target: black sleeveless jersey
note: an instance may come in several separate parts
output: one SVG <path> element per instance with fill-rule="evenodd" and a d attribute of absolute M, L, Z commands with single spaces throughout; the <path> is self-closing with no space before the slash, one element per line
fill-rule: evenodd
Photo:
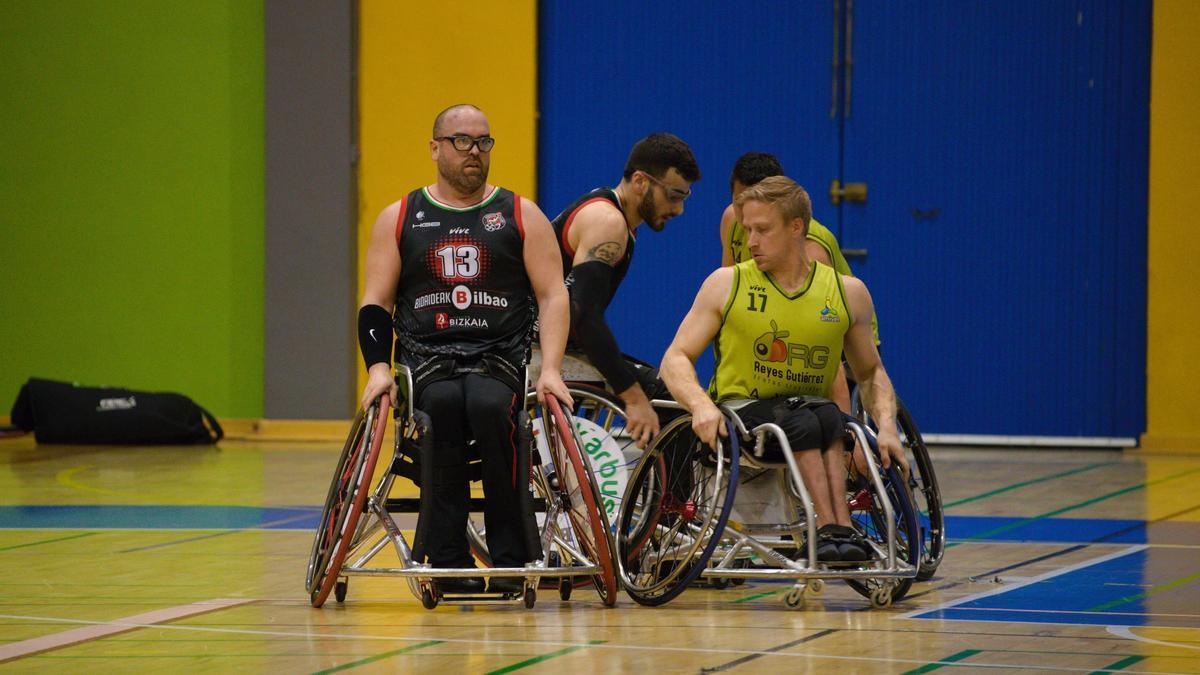
<path fill-rule="evenodd" d="M 572 270 L 575 252 L 568 243 L 568 232 L 577 213 L 585 206 L 596 201 L 608 201 L 621 211 L 620 199 L 612 188 L 597 188 L 581 196 L 556 216 L 552 223 L 562 256 L 566 287 L 570 291 L 573 280 Z M 628 270 L 632 260 L 636 241 L 632 231 L 628 231 L 624 257 L 614 267 L 612 284 L 606 300 L 611 301 Z"/>
<path fill-rule="evenodd" d="M 469 358 L 491 353 L 511 358 L 523 358 L 534 316 L 531 284 L 526 274 L 523 252 L 524 232 L 520 217 L 520 196 L 496 186 L 491 195 L 478 205 L 461 209 L 436 202 L 423 187 L 406 196 L 396 227 L 396 236 L 401 258 L 401 274 L 396 295 L 395 326 L 400 351 L 422 356 L 443 355 Z"/>

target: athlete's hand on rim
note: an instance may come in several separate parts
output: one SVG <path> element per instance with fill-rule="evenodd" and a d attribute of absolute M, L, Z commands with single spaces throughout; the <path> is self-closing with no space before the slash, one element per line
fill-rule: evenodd
<path fill-rule="evenodd" d="M 882 466 L 885 470 L 890 467 L 894 458 L 905 478 L 909 476 L 909 470 L 906 453 L 897 433 L 894 428 L 884 428 L 878 433 L 877 440 Z"/>
<path fill-rule="evenodd" d="M 573 408 L 574 403 L 567 387 L 558 371 L 551 371 L 543 369 L 535 385 L 535 389 L 538 402 L 543 404 L 547 393 L 551 394 L 563 405 L 568 408 Z"/>
<path fill-rule="evenodd" d="M 643 394 L 638 399 L 625 403 L 626 431 L 633 439 L 638 448 L 645 449 L 648 444 L 657 434 L 659 430 L 659 421 L 658 416 L 648 399 Z"/>
<path fill-rule="evenodd" d="M 383 393 L 389 393 L 391 401 L 396 402 L 398 394 L 398 388 L 392 373 L 391 364 L 381 362 L 372 365 L 368 372 L 368 381 L 364 389 L 360 403 L 363 410 L 367 410 L 374 401 Z"/>
<path fill-rule="evenodd" d="M 724 415 L 717 406 L 710 401 L 706 400 L 702 403 L 698 404 L 692 412 L 692 427 L 694 432 L 700 440 L 715 450 L 717 446 L 718 435 L 722 437 L 728 437 L 728 432 L 724 420 Z"/>

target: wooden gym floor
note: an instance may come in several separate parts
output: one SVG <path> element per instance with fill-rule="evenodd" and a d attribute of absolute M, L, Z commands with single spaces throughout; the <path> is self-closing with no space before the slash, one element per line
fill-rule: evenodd
<path fill-rule="evenodd" d="M 346 603 L 311 609 L 303 585 L 312 532 L 341 443 L 226 442 L 216 448 L 37 447 L 31 439 L 0 440 L 0 668 L 14 672 L 373 672 L 537 673 L 648 672 L 1009 672 L 1200 672 L 1200 478 L 1200 456 L 1160 456 L 1101 451 L 935 450 L 952 544 L 938 575 L 889 610 L 875 610 L 845 585 L 835 581 L 803 612 L 783 608 L 784 584 L 753 582 L 724 590 L 690 589 L 667 607 L 641 608 L 623 595 L 615 609 L 604 609 L 590 589 L 580 588 L 566 604 L 545 590 L 532 611 L 518 606 L 423 609 L 401 580 L 353 578 Z"/>

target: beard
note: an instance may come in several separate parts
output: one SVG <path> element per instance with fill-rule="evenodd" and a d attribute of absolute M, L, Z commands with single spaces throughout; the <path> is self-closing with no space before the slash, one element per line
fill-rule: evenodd
<path fill-rule="evenodd" d="M 647 191 L 637 205 L 637 213 L 639 218 L 644 222 L 653 230 L 660 233 L 664 229 L 665 221 L 658 222 L 658 214 L 654 207 L 653 189 Z"/>
<path fill-rule="evenodd" d="M 439 163 L 439 174 L 457 191 L 463 194 L 471 194 L 477 191 L 486 183 L 489 171 L 489 165 L 480 160 L 478 173 L 467 174 L 461 166 L 457 168 Z"/>

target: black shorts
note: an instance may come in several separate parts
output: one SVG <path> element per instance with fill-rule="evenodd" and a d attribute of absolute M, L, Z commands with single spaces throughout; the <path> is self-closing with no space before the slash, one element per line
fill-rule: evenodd
<path fill-rule="evenodd" d="M 822 398 L 799 396 L 795 397 L 780 397 L 751 402 L 740 408 L 737 412 L 746 428 L 751 431 L 760 424 L 769 423 L 777 424 L 784 432 L 793 451 L 816 449 L 827 450 L 838 440 L 848 439 L 843 414 L 834 402 Z M 784 461 L 779 443 L 771 436 L 767 436 L 765 451 L 761 459 L 768 461 Z"/>

